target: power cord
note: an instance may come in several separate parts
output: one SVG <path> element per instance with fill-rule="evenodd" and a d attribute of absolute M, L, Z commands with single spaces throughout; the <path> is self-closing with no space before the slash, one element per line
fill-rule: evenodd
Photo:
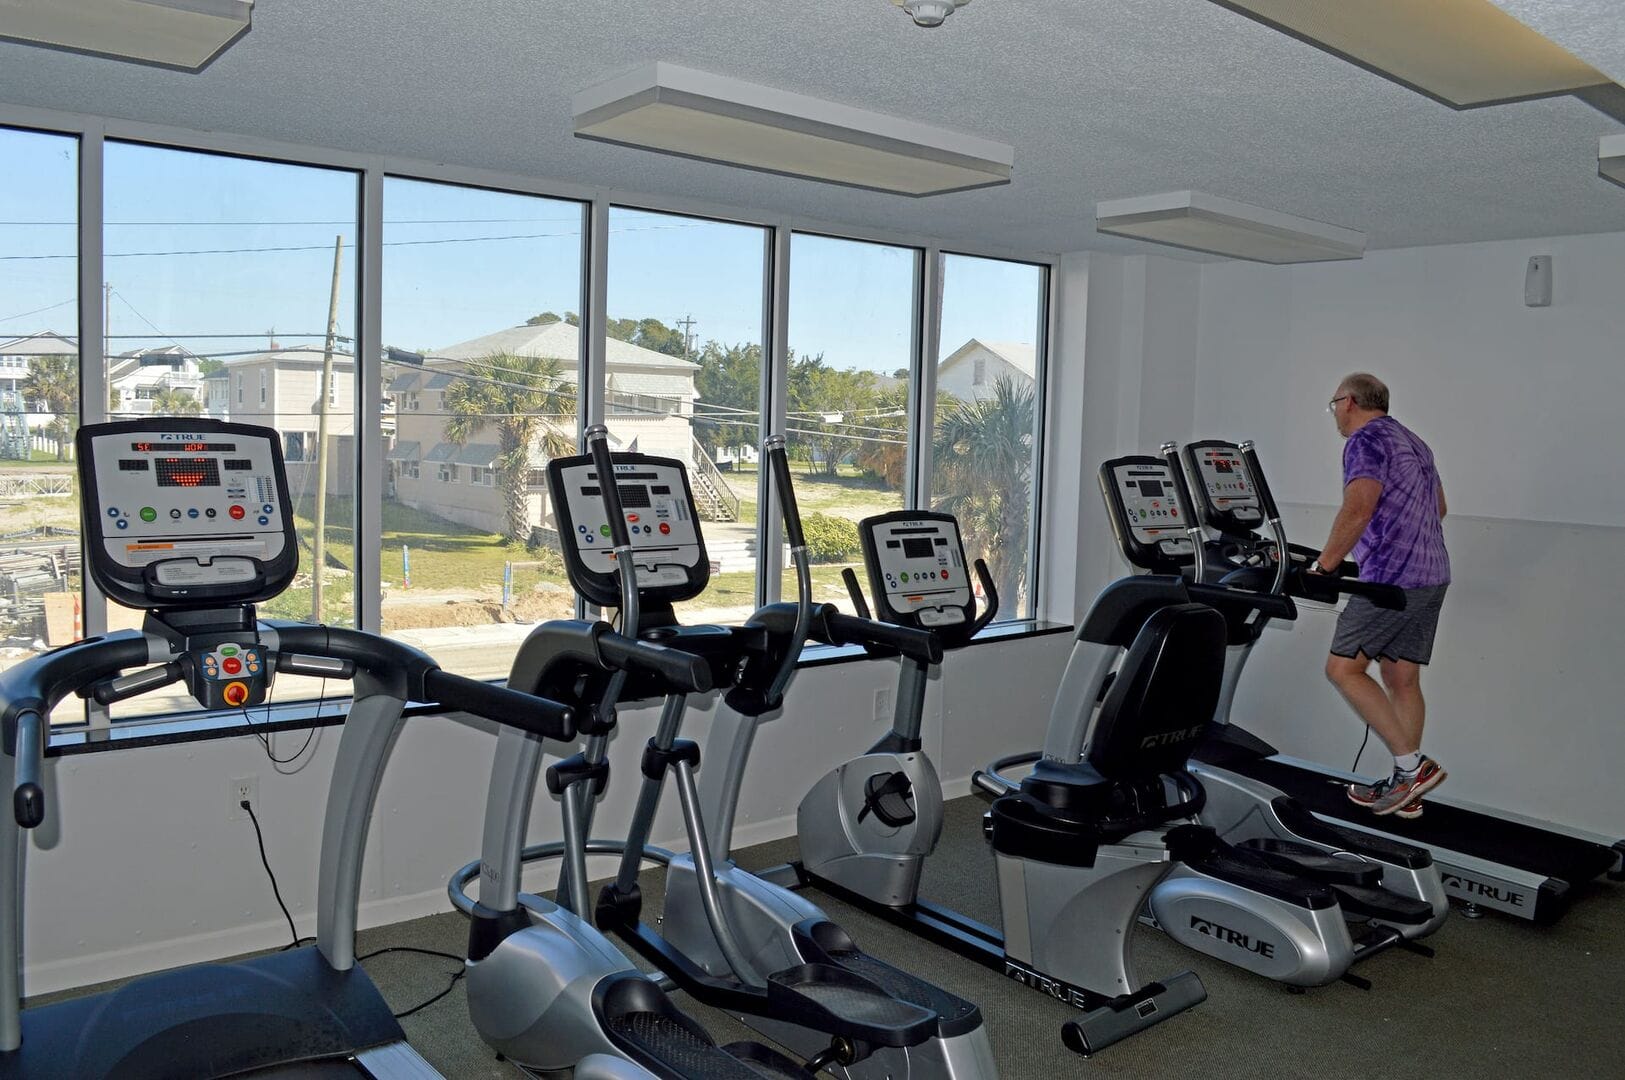
<path fill-rule="evenodd" d="M 280 951 L 286 951 L 300 946 L 306 940 L 299 937 L 293 919 L 280 894 L 278 883 L 270 866 L 265 849 L 262 830 L 249 800 L 241 800 L 240 807 L 247 812 L 255 830 L 261 860 L 272 885 L 273 894 L 289 926 L 292 941 Z M 410 946 L 390 946 L 357 957 L 358 963 L 388 953 L 410 953 L 447 959 L 462 964 L 465 957 L 450 953 Z M 461 968 L 452 974 L 446 988 L 428 999 L 401 1012 L 393 1014 L 396 1019 L 406 1018 L 436 1003 L 451 993 L 458 981 L 464 977 L 465 970 Z"/>
<path fill-rule="evenodd" d="M 282 951 L 298 947 L 301 942 L 292 917 L 281 896 L 277 881 L 269 863 L 265 848 L 262 830 L 250 801 L 245 799 L 240 801 L 241 808 L 246 811 L 254 827 L 260 856 L 263 865 L 270 880 L 275 898 L 288 924 L 292 940 Z"/>
<path fill-rule="evenodd" d="M 410 946 L 390 946 L 357 957 L 358 962 L 388 953 L 408 953 L 448 959 L 463 965 L 465 958 L 456 954 Z M 396 1019 L 404 1019 L 440 1001 L 452 992 L 458 982 L 464 977 L 466 969 L 461 967 L 451 975 L 446 988 L 428 999 L 404 1011 L 393 1014 Z"/>
<path fill-rule="evenodd" d="M 1360 760 L 1367 745 L 1371 734 L 1371 728 L 1367 726 L 1359 748 L 1350 771 L 1357 773 Z"/>
<path fill-rule="evenodd" d="M 271 748 L 269 735 L 257 730 L 257 723 L 250 715 L 246 706 L 239 710 L 252 735 L 260 741 L 269 760 L 276 766 L 291 764 L 299 760 L 309 748 L 313 740 L 317 725 L 313 723 L 307 731 L 307 738 L 292 756 L 285 758 L 277 758 Z M 316 709 L 316 718 L 319 719 L 325 703 L 325 693 L 327 678 L 322 678 Z M 265 705 L 267 722 L 270 715 L 270 704 Z"/>

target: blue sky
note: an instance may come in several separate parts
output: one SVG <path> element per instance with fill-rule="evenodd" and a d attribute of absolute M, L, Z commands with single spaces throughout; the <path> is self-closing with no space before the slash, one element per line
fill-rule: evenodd
<path fill-rule="evenodd" d="M 282 345 L 316 341 L 326 328 L 335 238 L 343 245 L 338 333 L 354 335 L 358 179 L 351 173 L 108 142 L 106 150 L 106 280 L 113 286 L 109 326 L 114 351 L 175 340 L 206 356 L 262 349 L 273 327 Z M 438 348 L 515 324 L 542 311 L 580 310 L 582 207 L 573 202 L 391 179 L 385 192 L 384 342 L 407 348 Z M 613 317 L 693 318 L 698 341 L 758 342 L 762 323 L 764 231 L 757 228 L 616 208 L 611 216 L 609 314 Z M 75 150 L 71 138 L 0 129 L 0 340 L 43 329 L 75 331 Z M 906 363 L 910 340 L 915 251 L 814 236 L 796 236 L 792 253 L 790 346 L 798 353 L 823 353 L 829 363 L 889 373 Z M 949 255 L 944 290 L 942 342 L 945 354 L 973 335 L 990 340 L 1034 340 L 1040 272 L 1024 265 Z"/>

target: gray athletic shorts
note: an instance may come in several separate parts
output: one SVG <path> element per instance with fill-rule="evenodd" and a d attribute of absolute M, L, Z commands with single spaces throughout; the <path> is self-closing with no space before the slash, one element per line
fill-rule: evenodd
<path fill-rule="evenodd" d="M 1363 596 L 1352 596 L 1339 616 L 1330 652 L 1337 656 L 1353 658 L 1361 654 L 1370 659 L 1402 660 L 1422 664 L 1429 664 L 1438 622 L 1448 584 L 1404 590 L 1407 607 L 1399 611 L 1380 608 Z"/>

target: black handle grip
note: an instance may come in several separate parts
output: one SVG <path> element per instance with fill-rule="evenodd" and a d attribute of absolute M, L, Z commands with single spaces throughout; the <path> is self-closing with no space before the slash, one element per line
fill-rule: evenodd
<path fill-rule="evenodd" d="M 832 612 L 826 616 L 826 624 L 842 644 L 873 645 L 893 650 L 907 657 L 930 664 L 941 664 L 944 654 L 941 639 L 928 631 Z"/>
<path fill-rule="evenodd" d="M 1188 528 L 1198 522 L 1194 500 L 1182 465 L 1177 447 L 1172 443 L 1167 443 L 1162 450 L 1162 456 L 1171 473 L 1171 480 L 1180 515 L 1184 517 L 1183 526 Z"/>
<path fill-rule="evenodd" d="M 119 677 L 99 683 L 91 688 L 90 695 L 99 704 L 108 705 L 137 696 L 180 680 L 184 674 L 181 664 L 175 660 L 165 664 L 126 676 Z"/>
<path fill-rule="evenodd" d="M 842 578 L 852 602 L 854 610 L 858 617 L 866 620 L 871 618 L 871 611 L 856 574 L 851 567 L 843 567 L 841 574 Z"/>
<path fill-rule="evenodd" d="M 792 548 L 805 547 L 800 516 L 793 487 L 786 448 L 781 443 L 767 448 L 767 454 L 775 487 L 784 519 L 787 539 Z"/>
<path fill-rule="evenodd" d="M 34 829 L 45 820 L 45 797 L 41 781 L 42 777 L 46 725 L 43 715 L 29 708 L 18 715 L 15 722 L 15 761 L 14 814 L 18 825 L 25 829 Z"/>
<path fill-rule="evenodd" d="M 971 629 L 971 637 L 980 632 L 991 622 L 999 610 L 999 593 L 987 565 L 983 559 L 978 558 L 974 561 L 973 566 L 983 590 L 983 611 L 976 617 Z"/>
<path fill-rule="evenodd" d="M 1267 480 L 1263 472 L 1254 446 L 1249 443 L 1239 448 L 1241 457 L 1248 471 L 1266 519 L 1278 519 L 1280 514 Z"/>
<path fill-rule="evenodd" d="M 606 433 L 595 436 L 589 432 L 588 447 L 598 479 L 602 502 L 607 516 L 612 545 L 617 549 L 630 546 L 629 534 L 615 476 L 613 461 Z"/>
<path fill-rule="evenodd" d="M 1236 587 L 1225 583 L 1245 570 L 1225 576 L 1218 584 L 1200 584 L 1186 581 L 1186 588 L 1191 599 L 1223 608 L 1228 604 L 1243 603 L 1270 617 L 1291 621 L 1296 619 L 1297 609 L 1291 597 Z"/>
<path fill-rule="evenodd" d="M 654 674 L 667 682 L 673 690 L 689 693 L 704 693 L 712 688 L 713 682 L 710 664 L 702 657 L 666 646 L 638 641 L 608 630 L 599 637 L 600 654 L 605 662 L 614 667 L 625 670 L 636 668 Z"/>
<path fill-rule="evenodd" d="M 424 673 L 423 690 L 430 700 L 448 708 L 464 711 L 544 737 L 560 740 L 572 740 L 577 732 L 574 713 L 570 707 L 555 701 L 458 675 L 437 668 Z"/>

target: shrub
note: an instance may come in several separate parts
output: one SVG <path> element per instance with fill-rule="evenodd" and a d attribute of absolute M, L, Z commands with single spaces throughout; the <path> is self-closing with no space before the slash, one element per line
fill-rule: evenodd
<path fill-rule="evenodd" d="M 858 552 L 861 547 L 856 523 L 843 517 L 813 512 L 802 515 L 803 533 L 811 561 L 815 563 L 824 563 L 850 561 Z"/>

